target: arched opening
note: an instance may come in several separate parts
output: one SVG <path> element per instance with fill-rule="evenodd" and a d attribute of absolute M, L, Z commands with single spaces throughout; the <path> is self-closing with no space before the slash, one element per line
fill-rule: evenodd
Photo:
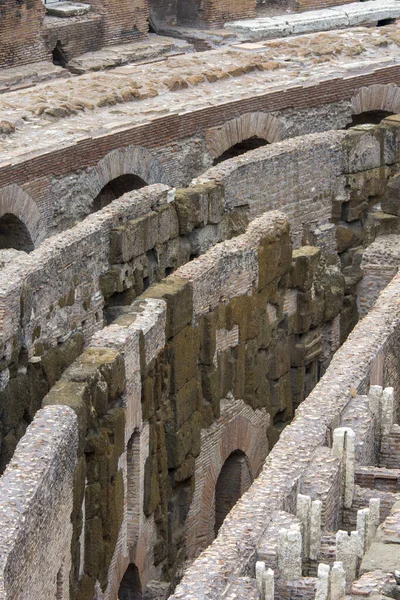
<path fill-rule="evenodd" d="M 378 124 L 384 119 L 394 114 L 394 113 L 388 111 L 380 110 L 370 110 L 372 111 L 367 111 L 357 114 L 352 115 L 352 121 L 347 125 L 345 129 L 349 129 L 358 125 L 369 124 Z"/>
<path fill-rule="evenodd" d="M 59 66 L 65 68 L 68 62 L 67 56 L 66 55 L 62 47 L 61 41 L 57 41 L 56 45 L 53 50 L 52 53 L 52 61 L 54 65 Z"/>
<path fill-rule="evenodd" d="M 138 569 L 132 562 L 128 567 L 120 584 L 118 595 L 118 600 L 142 600 L 143 595 L 142 592 L 142 588 Z"/>
<path fill-rule="evenodd" d="M 378 27 L 382 27 L 393 24 L 397 21 L 396 20 L 395 18 L 385 18 L 387 19 L 378 20 L 377 25 Z"/>
<path fill-rule="evenodd" d="M 147 184 L 143 179 L 136 175 L 130 174 L 122 175 L 114 179 L 105 185 L 94 200 L 91 212 L 94 213 L 108 205 L 114 200 L 120 197 L 125 193 L 145 187 Z"/>
<path fill-rule="evenodd" d="M 215 520 L 214 531 L 216 536 L 224 520 L 230 511 L 246 490 L 247 491 L 252 483 L 253 479 L 248 459 L 245 453 L 237 449 L 229 455 L 222 468 L 217 481 L 215 491 Z"/>
<path fill-rule="evenodd" d="M 0 249 L 5 249 L 12 248 L 27 252 L 34 250 L 34 245 L 29 232 L 25 224 L 17 217 L 13 214 L 7 213 L 0 218 Z"/>
<path fill-rule="evenodd" d="M 232 146 L 218 157 L 214 159 L 213 165 L 217 165 L 224 161 L 241 155 L 251 150 L 264 146 L 268 144 L 267 140 L 255 136 L 249 138 Z"/>

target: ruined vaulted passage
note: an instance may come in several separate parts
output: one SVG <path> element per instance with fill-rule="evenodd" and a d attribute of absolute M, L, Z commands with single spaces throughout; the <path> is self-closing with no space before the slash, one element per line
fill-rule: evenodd
<path fill-rule="evenodd" d="M 0 218 L 0 249 L 5 249 L 12 248 L 27 252 L 34 250 L 34 244 L 30 234 L 25 224 L 17 217 L 13 214 L 7 213 Z"/>
<path fill-rule="evenodd" d="M 132 562 L 128 567 L 121 582 L 118 593 L 118 600 L 142 600 L 142 588 L 139 573 L 137 567 Z"/>
<path fill-rule="evenodd" d="M 268 144 L 267 140 L 261 138 L 256 136 L 253 136 L 245 140 L 234 145 L 221 154 L 219 157 L 215 158 L 213 164 L 215 165 L 219 164 L 224 161 L 241 155 L 251 150 L 264 146 Z"/>
<path fill-rule="evenodd" d="M 136 175 L 130 174 L 122 175 L 114 179 L 105 185 L 94 200 L 91 212 L 94 213 L 108 205 L 114 200 L 120 197 L 127 192 L 140 189 L 146 186 L 147 184 L 143 179 Z"/>
<path fill-rule="evenodd" d="M 215 492 L 215 523 L 214 528 L 216 536 L 224 520 L 232 508 L 247 489 L 249 489 L 253 479 L 246 454 L 238 450 L 230 454 L 222 468 L 217 481 Z"/>
<path fill-rule="evenodd" d="M 358 125 L 369 124 L 380 124 L 382 120 L 394 114 L 394 113 L 388 111 L 380 110 L 372 110 L 352 115 L 352 121 L 345 128 L 348 129 L 354 127 Z"/>

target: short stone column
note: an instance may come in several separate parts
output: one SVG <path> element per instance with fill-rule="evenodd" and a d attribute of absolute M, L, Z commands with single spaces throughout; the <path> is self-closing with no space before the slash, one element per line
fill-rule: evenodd
<path fill-rule="evenodd" d="M 328 600 L 329 589 L 330 569 L 329 565 L 324 564 L 320 563 L 318 567 L 315 600 Z"/>
<path fill-rule="evenodd" d="M 344 600 L 346 595 L 346 575 L 343 566 L 342 562 L 338 561 L 334 563 L 331 569 L 330 582 L 330 596 L 329 600 Z"/>
<path fill-rule="evenodd" d="M 346 577 L 346 582 L 350 583 L 354 581 L 356 577 L 360 543 L 358 532 L 352 531 L 349 535 L 347 531 L 339 530 L 336 535 L 336 560 L 342 562 Z"/>
<path fill-rule="evenodd" d="M 256 566 L 256 579 L 258 587 L 260 591 L 260 600 L 274 600 L 274 573 L 272 569 L 266 569 L 265 562 L 261 561 L 257 561 Z"/>
<path fill-rule="evenodd" d="M 346 508 L 350 508 L 352 504 L 354 492 L 355 453 L 355 432 L 350 428 L 345 427 L 335 428 L 333 435 L 333 443 L 332 450 L 333 454 L 341 460 L 343 499 L 343 506 Z"/>
<path fill-rule="evenodd" d="M 299 527 L 293 526 L 289 529 L 282 529 L 279 531 L 278 552 L 278 565 L 280 577 L 285 580 L 288 580 L 300 578 L 302 574 L 302 536 Z"/>
<path fill-rule="evenodd" d="M 368 550 L 374 540 L 378 528 L 380 523 L 380 498 L 373 498 L 369 500 L 369 515 L 367 531 L 366 547 L 364 551 Z"/>
<path fill-rule="evenodd" d="M 321 539 L 321 523 L 322 505 L 321 501 L 317 500 L 312 501 L 310 497 L 300 494 L 297 497 L 297 515 L 303 526 L 303 549 L 304 557 L 316 560 L 320 549 Z"/>

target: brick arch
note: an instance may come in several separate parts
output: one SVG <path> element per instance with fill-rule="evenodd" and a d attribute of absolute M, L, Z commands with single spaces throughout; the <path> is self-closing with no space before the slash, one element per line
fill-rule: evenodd
<path fill-rule="evenodd" d="M 0 190 L 0 218 L 7 214 L 11 214 L 17 217 L 26 227 L 30 235 L 34 248 L 38 247 L 40 243 L 46 236 L 46 228 L 43 220 L 36 203 L 25 191 L 16 184 L 12 184 Z"/>
<path fill-rule="evenodd" d="M 275 117 L 269 114 L 261 112 L 255 112 L 253 113 L 247 113 L 227 122 L 222 126 L 208 129 L 206 133 L 206 139 L 209 150 L 214 159 L 222 155 L 225 151 L 239 143 L 244 141 L 252 137 L 258 137 L 265 140 L 270 143 L 276 142 L 282 140 L 284 136 L 284 127 L 282 121 Z"/>
<path fill-rule="evenodd" d="M 146 148 L 129 146 L 112 151 L 100 160 L 98 164 L 90 171 L 88 183 L 94 199 L 109 182 L 123 175 L 131 174 L 139 177 L 148 184 L 161 183 L 167 183 L 167 176 L 160 162 Z"/>
<path fill-rule="evenodd" d="M 360 114 L 364 112 L 375 111 L 381 111 L 390 112 L 395 114 L 400 113 L 400 87 L 393 84 L 374 84 L 374 85 L 363 87 L 353 96 L 351 101 L 353 112 L 353 114 Z"/>
<path fill-rule="evenodd" d="M 268 452 L 268 443 L 266 433 L 269 422 L 269 416 L 263 411 L 254 411 L 242 401 L 228 399 L 222 401 L 222 413 L 220 418 L 208 429 L 202 432 L 201 451 L 196 461 L 195 472 L 195 488 L 187 520 L 186 539 L 187 558 L 193 559 L 214 540 L 214 500 L 216 484 L 220 473 L 226 461 L 232 453 L 239 450 L 246 455 L 253 480 L 257 477 L 261 470 Z"/>

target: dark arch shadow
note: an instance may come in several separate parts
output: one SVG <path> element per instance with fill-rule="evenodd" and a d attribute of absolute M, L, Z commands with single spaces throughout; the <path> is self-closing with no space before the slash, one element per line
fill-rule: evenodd
<path fill-rule="evenodd" d="M 224 464 L 221 470 L 216 484 L 215 493 L 215 521 L 214 530 L 216 536 L 224 520 L 230 511 L 243 494 L 250 486 L 253 480 L 248 458 L 244 452 L 237 450 L 229 455 Z"/>
<path fill-rule="evenodd" d="M 7 213 L 0 218 L 0 249 L 13 248 L 17 250 L 21 250 L 27 252 L 34 250 L 34 244 L 28 229 L 26 226 L 18 217 L 11 213 Z"/>
<path fill-rule="evenodd" d="M 369 124 L 379 124 L 384 119 L 394 114 L 394 113 L 388 111 L 378 110 L 370 110 L 372 111 L 367 111 L 357 114 L 352 115 L 352 121 L 346 125 L 345 129 L 349 129 L 358 125 Z"/>
<path fill-rule="evenodd" d="M 143 179 L 136 175 L 132 174 L 124 174 L 112 180 L 104 186 L 93 202 L 91 213 L 97 212 L 109 204 L 114 200 L 120 197 L 127 192 L 143 188 L 148 185 Z"/>
<path fill-rule="evenodd" d="M 246 140 L 238 143 L 228 149 L 222 154 L 218 157 L 214 159 L 213 164 L 214 166 L 224 161 L 241 155 L 251 150 L 264 146 L 269 144 L 266 139 L 260 138 L 256 136 L 252 136 Z"/>
<path fill-rule="evenodd" d="M 139 572 L 136 566 L 132 562 L 128 567 L 120 584 L 118 595 L 118 600 L 142 600 L 143 596 L 142 589 Z"/>

